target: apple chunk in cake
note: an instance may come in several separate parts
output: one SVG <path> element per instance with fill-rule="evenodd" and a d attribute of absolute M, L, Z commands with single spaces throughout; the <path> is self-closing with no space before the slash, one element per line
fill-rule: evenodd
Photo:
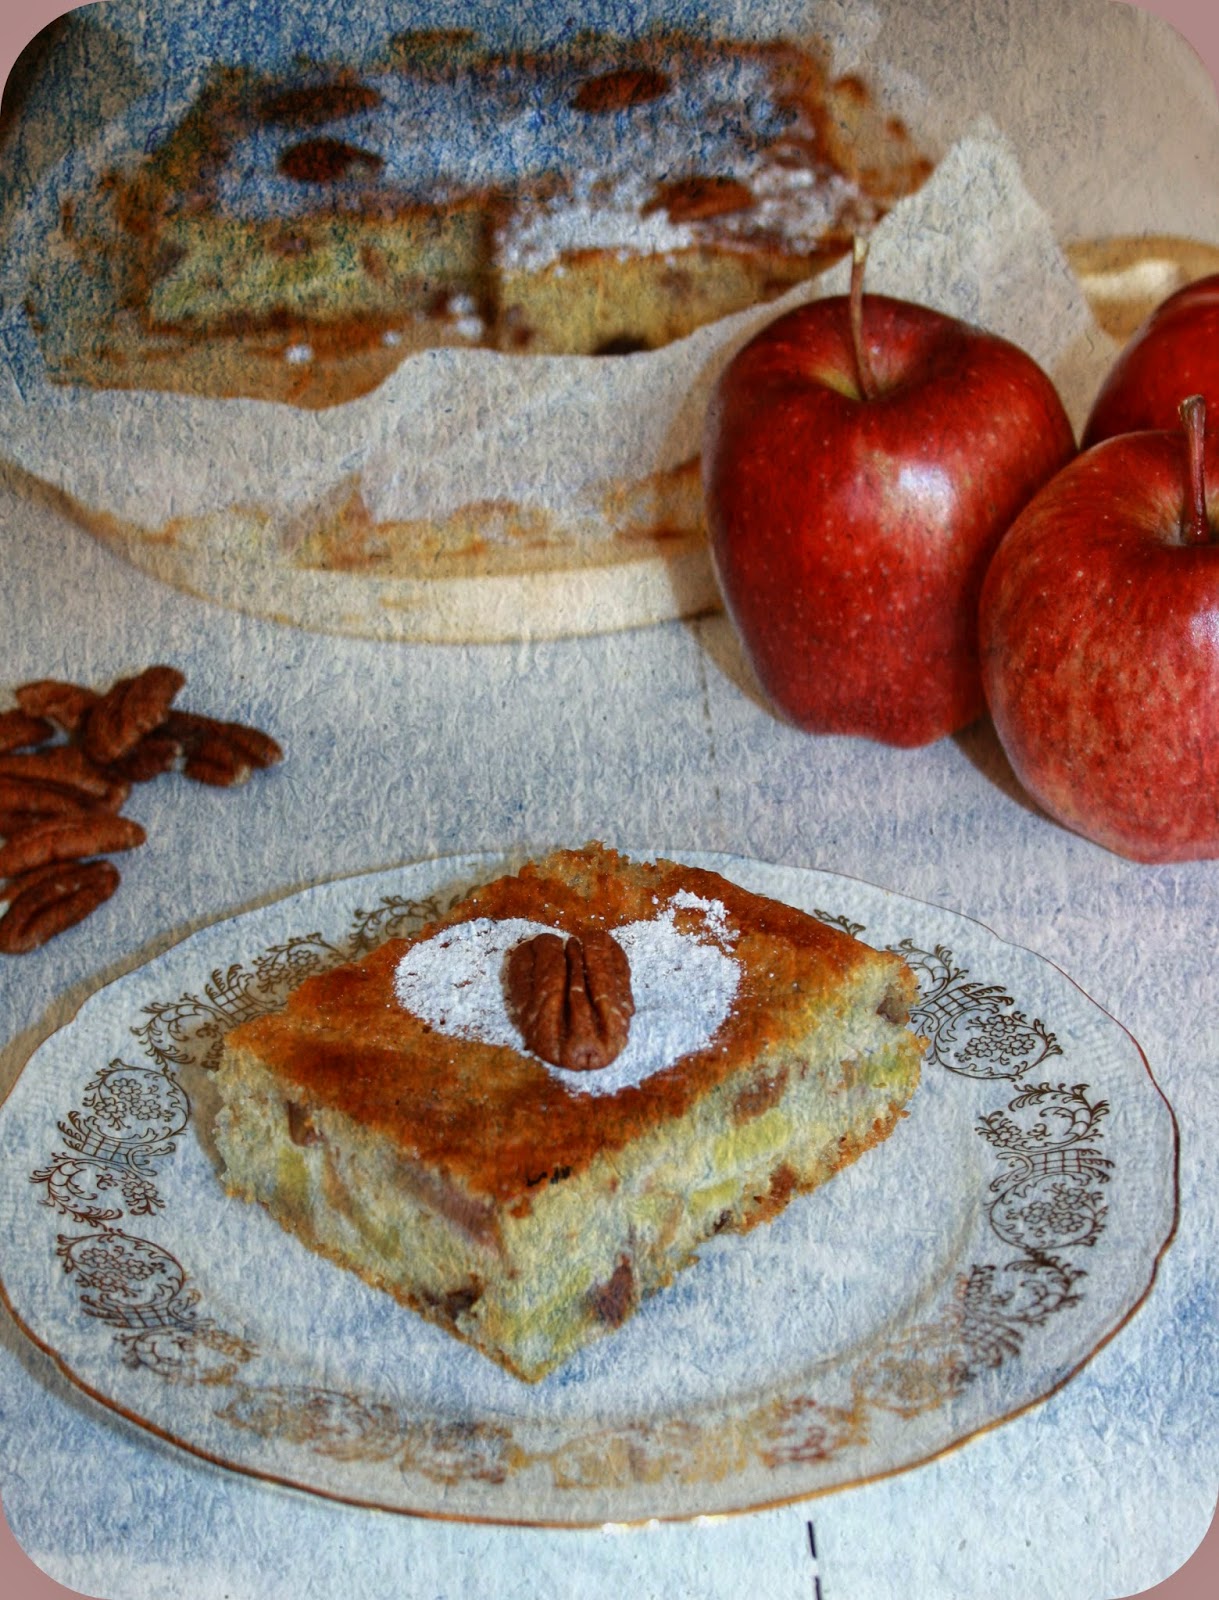
<path fill-rule="evenodd" d="M 553 854 L 479 888 L 427 928 L 300 984 L 282 1010 L 231 1031 L 220 1067 L 216 1138 L 230 1192 L 261 1203 L 292 1233 L 529 1381 L 542 1377 L 587 1343 L 624 1324 L 644 1298 L 665 1286 L 711 1236 L 764 1222 L 892 1133 L 918 1083 L 923 1042 L 908 1026 L 916 983 L 907 965 L 800 911 L 744 890 L 715 873 L 662 860 L 644 864 L 594 845 Z"/>

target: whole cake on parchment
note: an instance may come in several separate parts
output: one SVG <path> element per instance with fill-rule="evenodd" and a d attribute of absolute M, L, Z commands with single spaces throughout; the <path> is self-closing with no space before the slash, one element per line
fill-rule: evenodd
<path fill-rule="evenodd" d="M 164 582 L 236 608 L 319 630 L 395 639 L 467 642 L 594 633 L 704 613 L 720 605 L 703 525 L 695 418 L 719 347 L 739 322 L 809 281 L 926 180 L 933 162 L 855 73 L 829 70 L 830 48 L 811 37 L 734 38 L 662 28 L 629 38 L 566 31 L 528 47 L 445 30 L 366 39 L 353 23 L 348 47 L 331 43 L 309 59 L 224 55 L 171 97 L 151 92 L 44 179 L 10 264 L 14 301 L 0 335 L 19 350 L 30 419 L 18 462 L 62 493 L 62 507 L 111 547 Z"/>
<path fill-rule="evenodd" d="M 593 844 L 552 854 L 474 891 L 434 924 L 299 985 L 283 1010 L 231 1030 L 220 1067 L 216 1141 L 230 1192 L 263 1205 L 292 1233 L 527 1380 L 538 1380 L 583 1346 L 620 1326 L 716 1233 L 744 1230 L 769 1219 L 891 1133 L 918 1083 L 923 1042 L 908 1025 L 917 987 L 908 966 L 809 915 L 742 889 L 715 873 L 667 861 L 639 862 Z"/>
<path fill-rule="evenodd" d="M 287 399 L 302 405 L 326 405 L 369 389 L 411 351 L 445 345 L 528 354 L 618 354 L 657 348 L 704 324 L 780 294 L 838 257 L 895 199 L 917 187 L 931 168 L 898 121 L 877 111 L 857 78 L 831 79 L 812 48 L 785 41 L 715 41 L 664 31 L 631 41 L 584 33 L 547 49 L 490 49 L 468 32 L 407 33 L 361 68 L 324 63 L 289 73 L 218 66 L 181 122 L 132 170 L 114 170 L 64 213 L 62 244 L 80 275 L 65 304 L 58 274 L 31 297 L 51 372 L 60 381 Z"/>

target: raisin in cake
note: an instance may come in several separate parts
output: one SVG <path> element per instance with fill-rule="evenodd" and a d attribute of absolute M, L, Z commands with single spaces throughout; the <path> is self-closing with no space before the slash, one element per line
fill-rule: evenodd
<path fill-rule="evenodd" d="M 821 269 L 930 170 L 900 123 L 879 113 L 856 78 L 832 81 L 811 49 L 789 42 L 717 41 L 664 31 L 631 42 L 588 33 L 546 50 L 492 50 L 465 33 L 405 34 L 381 60 L 360 67 L 320 65 L 278 75 L 247 67 L 217 67 L 183 118 L 136 167 L 108 172 L 98 192 L 66 205 L 59 248 L 75 269 L 49 271 L 30 299 L 51 374 L 62 381 L 285 399 L 316 407 L 369 390 L 409 352 L 450 344 L 526 354 L 611 354 L 657 348 L 711 321 L 776 296 Z"/>
<path fill-rule="evenodd" d="M 299 985 L 283 1010 L 231 1030 L 220 1068 L 216 1138 L 230 1192 L 263 1205 L 286 1229 L 529 1381 L 540 1378 L 588 1342 L 622 1326 L 645 1297 L 666 1285 L 712 1235 L 764 1222 L 891 1134 L 918 1082 L 923 1043 L 907 1025 L 916 983 L 907 965 L 800 911 L 742 889 L 717 874 L 662 860 L 647 865 L 594 845 L 553 854 L 476 890 L 435 923 Z"/>

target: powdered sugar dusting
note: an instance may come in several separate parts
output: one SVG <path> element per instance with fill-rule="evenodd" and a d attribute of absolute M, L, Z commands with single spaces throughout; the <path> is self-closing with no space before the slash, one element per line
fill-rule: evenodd
<path fill-rule="evenodd" d="M 521 1037 L 509 1015 L 502 984 L 503 960 L 510 949 L 541 932 L 553 931 L 527 919 L 516 918 L 499 920 L 481 919 L 460 923 L 412 946 L 395 968 L 395 993 L 400 1003 L 442 1034 L 521 1049 Z"/>
<path fill-rule="evenodd" d="M 670 902 L 673 907 L 680 909 L 691 909 L 702 913 L 709 934 L 722 944 L 732 944 L 736 937 L 735 931 L 730 928 L 727 921 L 727 911 L 722 901 L 708 899 L 684 889 L 674 894 Z"/>
<path fill-rule="evenodd" d="M 646 172 L 660 176 L 710 170 L 747 171 L 759 152 L 791 130 L 795 113 L 777 102 L 766 62 L 729 52 L 708 60 L 678 52 L 668 64 L 674 82 L 666 94 L 613 114 L 578 109 L 577 100 L 589 69 L 583 64 L 543 58 L 509 68 L 495 61 L 456 66 L 440 78 L 408 68 L 365 73 L 360 81 L 376 103 L 311 124 L 306 137 L 336 139 L 366 156 L 332 177 L 306 182 L 283 174 L 283 154 L 302 141 L 302 130 L 290 121 L 259 123 L 238 139 L 217 171 L 219 200 L 236 215 L 293 215 L 312 208 L 322 194 L 359 205 L 372 196 L 443 200 L 493 187 L 512 187 L 595 172 L 612 182 Z M 324 85 L 326 76 L 305 73 L 299 86 Z"/>
<path fill-rule="evenodd" d="M 543 1062 L 547 1070 L 573 1093 L 607 1095 L 643 1080 L 709 1045 L 730 1011 L 739 985 L 739 966 L 730 952 L 732 940 L 723 905 L 682 891 L 655 917 L 610 930 L 629 958 L 635 1010 L 626 1047 L 608 1067 L 596 1072 L 571 1072 Z M 409 948 L 395 971 L 395 993 L 400 1004 L 442 1034 L 507 1047 L 532 1056 L 509 1013 L 504 993 L 503 970 L 507 953 L 522 941 L 555 929 L 525 918 L 482 919 L 456 924 Z M 676 926 L 677 911 L 701 911 L 704 926 L 700 932 L 683 931 Z"/>
<path fill-rule="evenodd" d="M 238 137 L 215 172 L 216 202 L 230 216 L 259 220 L 299 218 L 315 211 L 383 215 L 417 204 L 454 205 L 490 189 L 515 196 L 495 232 L 494 255 L 501 270 L 537 271 L 580 251 L 605 250 L 632 256 L 678 252 L 710 239 L 747 249 L 762 236 L 799 249 L 814 249 L 828 230 L 867 206 L 859 188 L 827 162 L 817 128 L 803 109 L 782 100 L 769 61 L 743 52 L 676 52 L 666 63 L 666 92 L 608 114 L 581 108 L 579 96 L 589 65 L 557 58 L 507 67 L 494 61 L 456 66 L 441 78 L 408 68 L 366 73 L 361 81 L 375 103 L 302 129 L 289 121 L 252 125 Z M 706 174 L 738 180 L 757 200 L 738 214 L 672 221 L 654 199 L 664 184 Z M 283 164 L 296 145 L 320 136 L 348 147 L 360 156 L 332 173 L 301 179 Z M 319 85 L 306 73 L 300 86 Z"/>

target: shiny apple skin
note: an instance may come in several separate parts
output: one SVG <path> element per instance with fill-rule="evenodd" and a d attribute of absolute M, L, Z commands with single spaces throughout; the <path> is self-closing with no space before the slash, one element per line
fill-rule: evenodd
<path fill-rule="evenodd" d="M 1177 426 L 1179 403 L 1192 394 L 1201 394 L 1219 427 L 1219 275 L 1212 275 L 1181 288 L 1154 310 L 1132 337 L 1111 368 L 1095 400 L 1084 429 L 1082 444 L 1086 448 L 1118 433 L 1172 429 Z"/>
<path fill-rule="evenodd" d="M 708 409 L 703 448 L 704 499 L 713 559 L 724 602 L 766 694 L 779 711 L 805 731 L 865 736 L 894 746 L 923 746 L 975 720 L 984 710 L 976 637 L 977 599 L 987 564 L 1001 536 L 1032 494 L 1076 452 L 1071 426 L 1053 385 L 1031 358 L 1008 342 L 922 306 L 869 294 L 864 298 L 864 332 L 881 393 L 865 401 L 856 388 L 847 296 L 822 299 L 775 320 L 737 354 L 721 376 Z"/>
<path fill-rule="evenodd" d="M 1208 438 L 1205 456 L 1211 541 L 1187 544 L 1181 534 L 1187 500 L 1185 434 L 1178 430 L 1118 436 L 1082 454 L 1032 501 L 1004 538 L 987 574 L 979 607 L 983 678 L 996 730 L 1019 781 L 1052 818 L 1104 847 L 1137 862 L 1161 863 L 1219 856 L 1219 437 Z"/>

